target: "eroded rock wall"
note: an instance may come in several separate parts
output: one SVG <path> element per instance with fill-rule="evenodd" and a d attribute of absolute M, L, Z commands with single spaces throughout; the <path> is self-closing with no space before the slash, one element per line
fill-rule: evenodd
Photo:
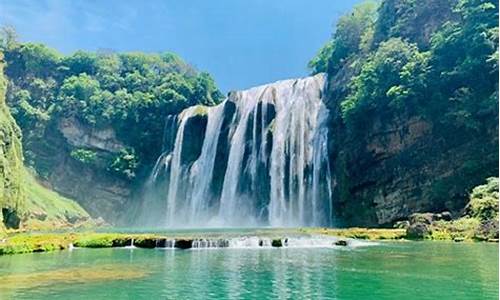
<path fill-rule="evenodd" d="M 94 217 L 101 217 L 108 222 L 115 223 L 120 220 L 132 195 L 134 187 L 133 182 L 110 171 L 110 163 L 113 159 L 125 146 L 115 135 L 112 128 L 92 128 L 83 124 L 74 118 L 61 118 L 53 122 L 47 129 L 42 137 L 26 145 L 35 158 L 34 165 L 38 173 L 45 179 L 47 184 L 54 190 L 77 201 Z M 84 149 L 95 153 L 95 159 L 90 163 L 86 163 L 72 157 L 71 152 L 78 149 Z"/>
<path fill-rule="evenodd" d="M 405 219 L 414 212 L 435 212 L 450 211 L 457 217 L 468 201 L 468 194 L 473 187 L 483 182 L 486 177 L 498 175 L 498 126 L 486 127 L 478 134 L 472 135 L 464 131 L 454 129 L 450 132 L 443 132 L 438 119 L 429 118 L 421 114 L 413 113 L 398 116 L 384 115 L 372 115 L 372 122 L 367 123 L 361 135 L 349 131 L 342 119 L 340 109 L 340 102 L 345 99 L 347 78 L 358 70 L 347 67 L 338 74 L 330 78 L 328 94 L 326 100 L 331 112 L 329 145 L 330 159 L 334 173 L 334 186 L 333 199 L 334 223 L 339 226 L 391 226 L 394 222 Z M 484 124 L 498 124 L 498 113 L 492 112 L 484 115 Z"/>

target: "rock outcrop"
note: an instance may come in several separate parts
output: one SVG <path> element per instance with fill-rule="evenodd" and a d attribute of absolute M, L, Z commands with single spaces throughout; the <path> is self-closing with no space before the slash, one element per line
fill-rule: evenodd
<path fill-rule="evenodd" d="M 333 197 L 334 222 L 338 226 L 390 226 L 416 212 L 458 212 L 468 203 L 468 194 L 473 187 L 483 182 L 485 178 L 498 174 L 498 112 L 485 113 L 483 117 L 484 124 L 497 124 L 490 127 L 485 125 L 480 134 L 472 135 L 464 131 L 454 129 L 445 133 L 438 119 L 429 118 L 417 113 L 408 113 L 404 115 L 377 114 L 371 115 L 371 122 L 367 123 L 361 134 L 349 131 L 341 117 L 340 104 L 348 94 L 347 85 L 351 77 L 359 72 L 355 64 L 348 64 L 329 79 L 329 86 L 325 100 L 330 110 L 329 141 L 330 161 L 334 176 Z"/>
<path fill-rule="evenodd" d="M 94 217 L 101 217 L 111 223 L 116 222 L 123 214 L 126 209 L 125 205 L 132 195 L 133 186 L 129 180 L 110 170 L 110 164 L 113 160 L 125 146 L 116 137 L 112 128 L 103 128 L 97 129 L 84 125 L 75 118 L 63 118 L 57 120 L 47 128 L 42 138 L 27 146 L 29 151 L 33 153 L 35 158 L 34 165 L 39 173 L 43 176 L 50 188 L 77 201 Z M 92 153 L 96 156 L 91 163 L 76 159 L 70 154 L 80 148 Z"/>

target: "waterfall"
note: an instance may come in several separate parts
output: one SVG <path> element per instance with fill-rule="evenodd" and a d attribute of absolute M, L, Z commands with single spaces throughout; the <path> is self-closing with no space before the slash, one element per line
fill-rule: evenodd
<path fill-rule="evenodd" d="M 168 189 L 162 200 L 166 205 L 166 223 L 168 227 L 243 226 L 271 226 L 276 227 L 299 226 L 327 226 L 331 224 L 332 212 L 331 202 L 332 196 L 330 162 L 328 158 L 328 110 L 322 100 L 326 75 L 319 74 L 311 77 L 282 81 L 245 90 L 231 93 L 225 101 L 216 106 L 202 109 L 198 106 L 187 108 L 176 119 L 175 141 L 172 147 L 165 147 L 152 171 L 151 180 L 156 180 L 160 173 L 167 179 Z"/>
<path fill-rule="evenodd" d="M 200 223 L 205 215 L 205 211 L 208 209 L 207 200 L 210 196 L 209 192 L 214 168 L 217 146 L 219 140 L 219 136 L 223 119 L 224 105 L 219 105 L 208 109 L 208 118 L 207 127 L 203 144 L 200 157 L 195 161 L 192 167 L 190 176 L 192 184 L 192 192 L 189 200 L 190 202 L 190 213 L 189 220 L 193 221 L 196 220 Z"/>
<path fill-rule="evenodd" d="M 178 200 L 179 183 L 182 179 L 181 176 L 183 176 L 183 167 L 181 164 L 181 158 L 183 145 L 184 131 L 187 120 L 192 116 L 196 108 L 197 107 L 191 107 L 182 112 L 180 118 L 180 122 L 178 132 L 176 136 L 174 147 L 171 158 L 170 175 L 167 200 L 167 225 L 171 226 L 175 226 L 176 222 L 175 216 L 178 213 L 176 209 L 178 205 L 179 199 Z"/>
<path fill-rule="evenodd" d="M 228 160 L 228 165 L 226 170 L 220 202 L 219 215 L 219 222 L 222 224 L 229 224 L 236 225 L 244 220 L 246 224 L 253 223 L 251 219 L 252 217 L 248 210 L 249 204 L 240 202 L 241 198 L 237 194 L 237 190 L 241 177 L 241 173 L 245 149 L 247 128 L 250 115 L 253 111 L 257 103 L 258 97 L 261 93 L 262 86 L 247 91 L 239 92 L 237 96 L 240 101 L 236 103 L 239 116 L 235 121 L 236 127 L 230 145 L 230 150 Z"/>

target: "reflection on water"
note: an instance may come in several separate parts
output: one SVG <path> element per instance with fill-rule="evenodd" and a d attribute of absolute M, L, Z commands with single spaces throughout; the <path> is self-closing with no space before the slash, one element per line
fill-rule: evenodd
<path fill-rule="evenodd" d="M 0 299 L 239 299 L 469 299 L 498 299 L 498 244 L 479 244 L 427 243 L 399 242 L 368 247 L 327 249 L 210 249 L 204 250 L 86 249 L 51 253 L 19 255 L 0 257 Z"/>

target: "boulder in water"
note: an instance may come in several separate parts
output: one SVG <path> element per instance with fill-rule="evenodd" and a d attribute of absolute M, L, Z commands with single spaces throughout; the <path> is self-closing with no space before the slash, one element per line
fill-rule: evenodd
<path fill-rule="evenodd" d="M 160 238 L 156 240 L 156 247 L 165 248 L 167 244 L 167 242 L 166 238 Z"/>
<path fill-rule="evenodd" d="M 175 241 L 175 248 L 184 249 L 188 249 L 192 248 L 192 242 L 194 241 L 190 240 L 180 239 Z"/>
<path fill-rule="evenodd" d="M 113 239 L 112 243 L 112 247 L 120 247 L 131 246 L 132 244 L 132 239 L 130 238 L 115 238 L 117 239 Z"/>
<path fill-rule="evenodd" d="M 150 238 L 145 238 L 143 239 L 138 239 L 134 241 L 134 246 L 142 248 L 155 248 L 156 246 L 156 239 Z"/>
<path fill-rule="evenodd" d="M 281 239 L 273 239 L 271 244 L 273 248 L 274 247 L 281 247 L 283 246 L 282 241 Z"/>
<path fill-rule="evenodd" d="M 410 222 L 406 220 L 402 221 L 397 221 L 394 225 L 393 227 L 395 228 L 402 229 L 406 229 L 410 226 Z"/>
<path fill-rule="evenodd" d="M 422 222 L 412 223 L 407 229 L 406 232 L 407 237 L 411 239 L 422 239 L 426 236 L 432 233 L 431 228 L 430 230 L 429 224 Z"/>
<path fill-rule="evenodd" d="M 346 240 L 339 240 L 334 243 L 336 246 L 347 246 L 348 244 Z"/>

